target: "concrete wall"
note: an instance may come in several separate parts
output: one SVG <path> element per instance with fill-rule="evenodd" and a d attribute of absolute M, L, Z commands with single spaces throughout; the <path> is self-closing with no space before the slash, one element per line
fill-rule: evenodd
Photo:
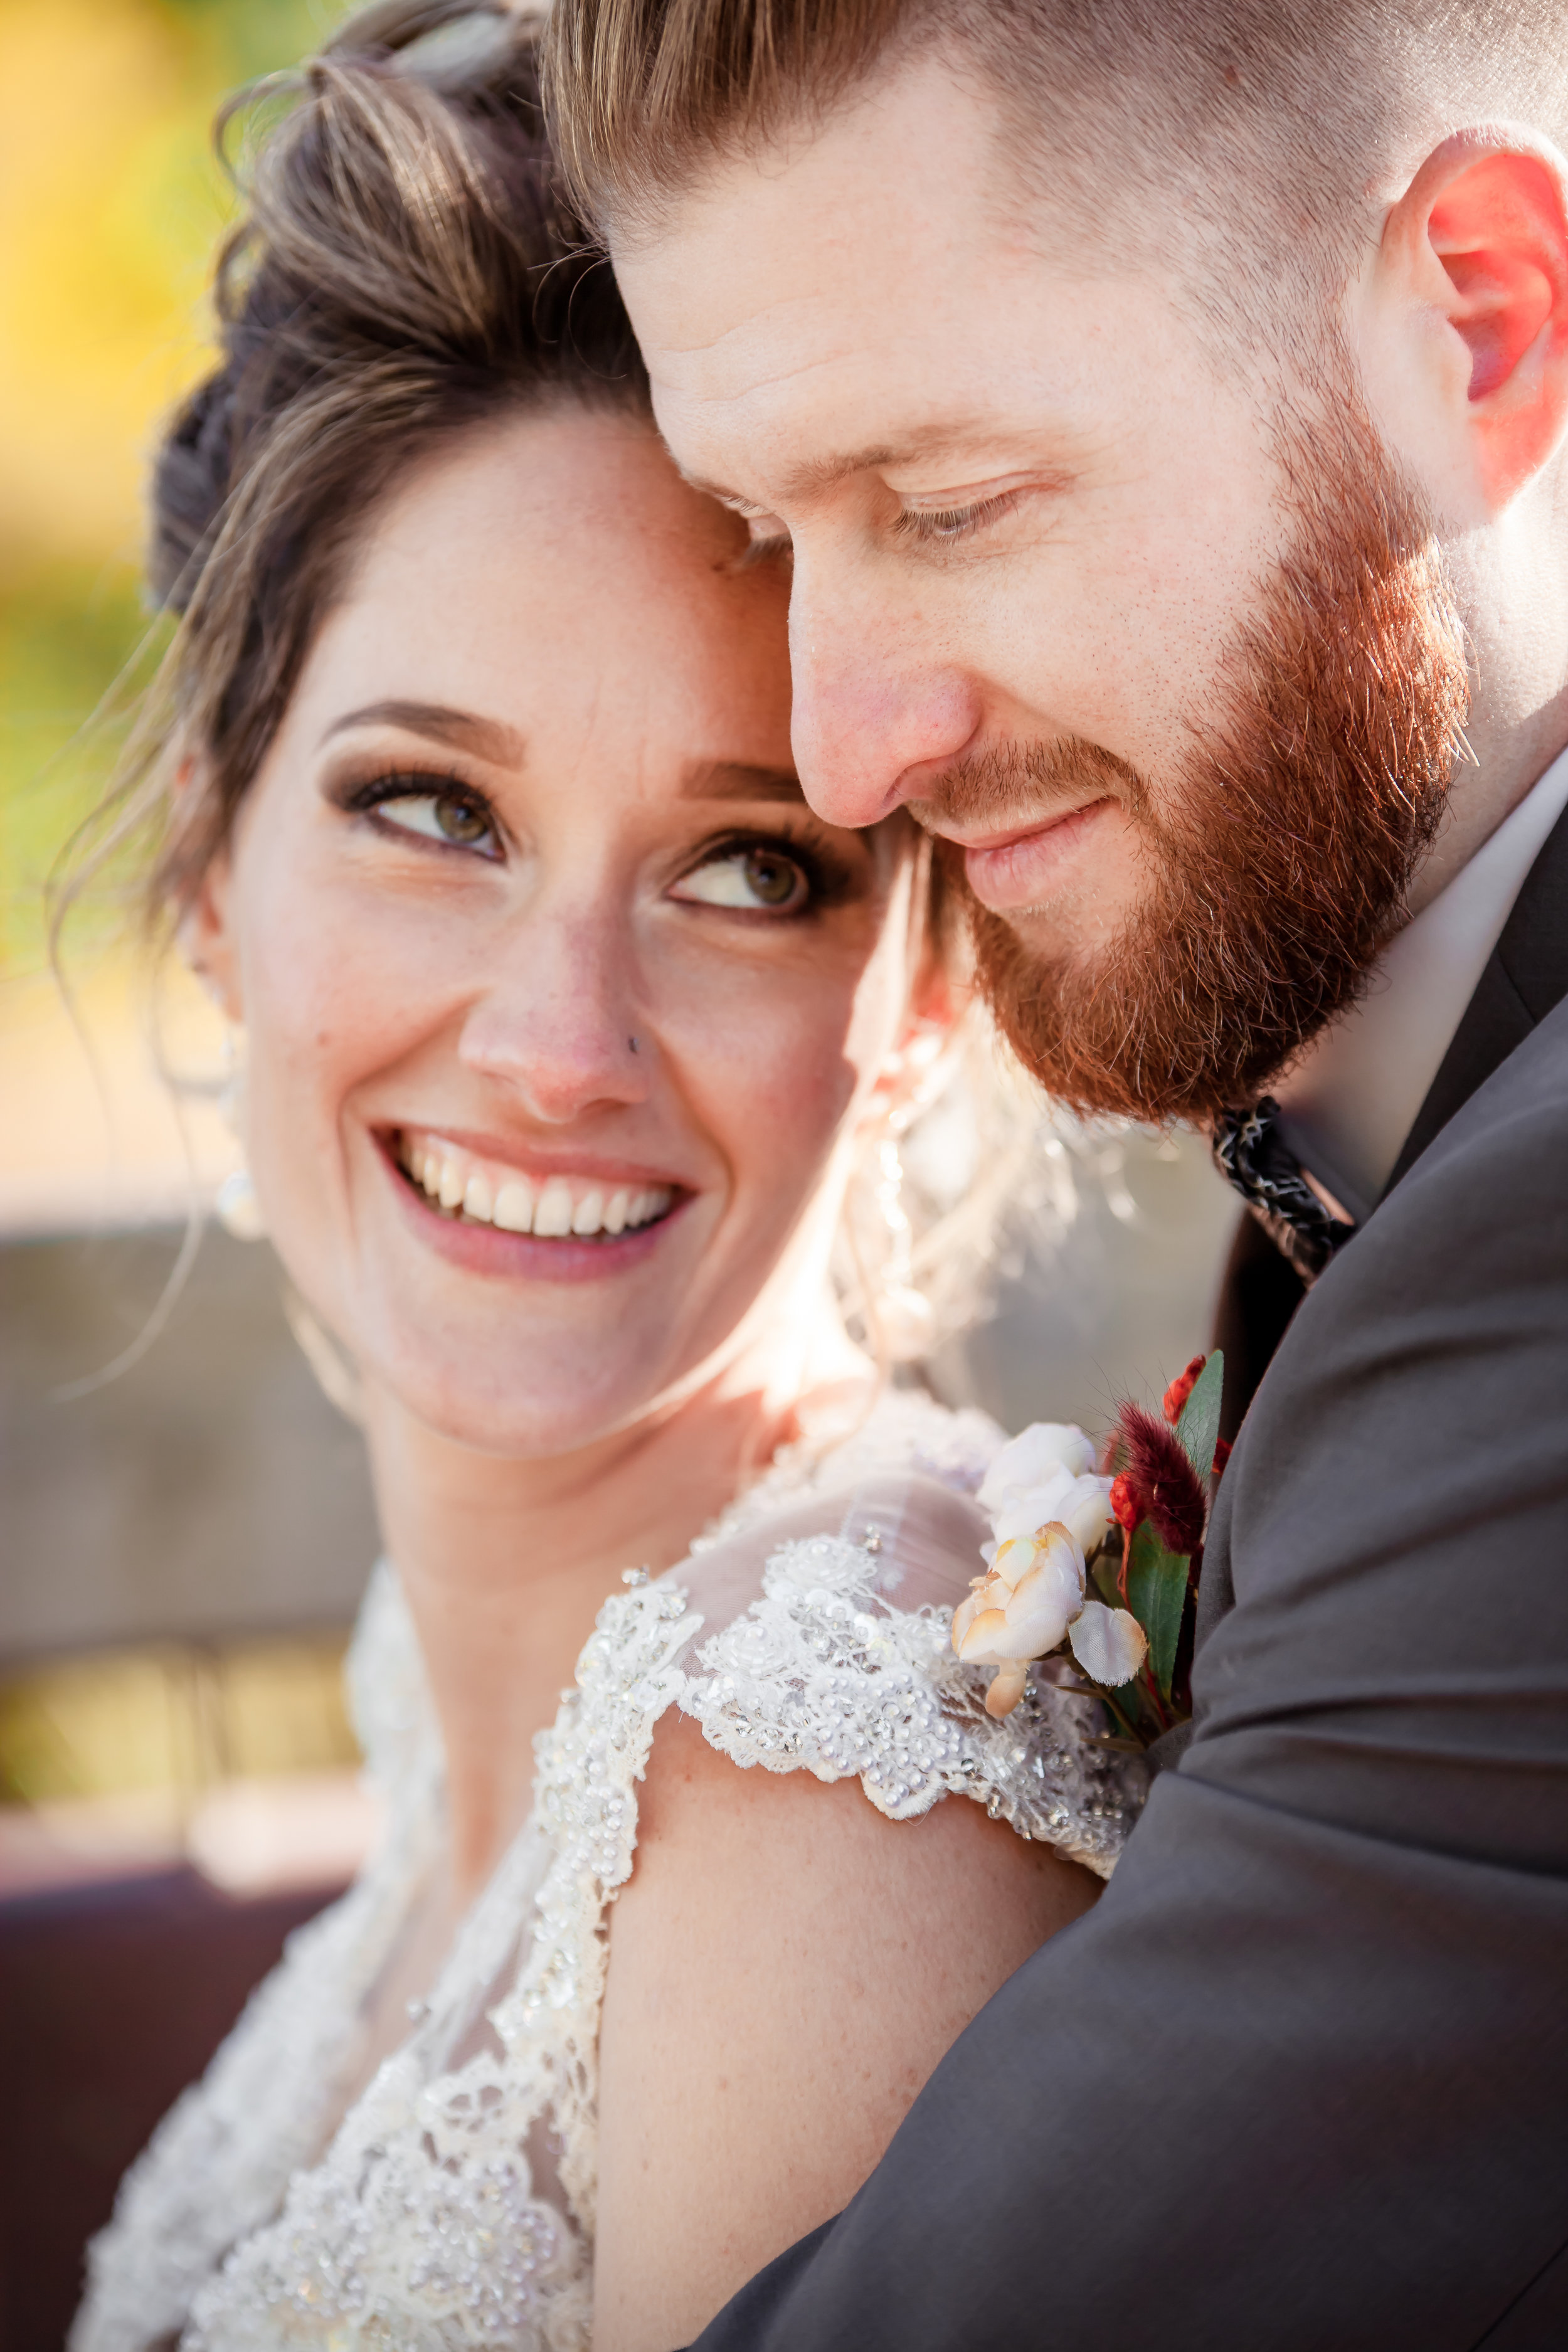
<path fill-rule="evenodd" d="M 0 1248 L 0 1656 L 15 1660 L 70 1647 L 167 1636 L 201 1637 L 341 1624 L 352 1617 L 377 1545 L 360 1437 L 321 1395 L 282 1318 L 279 1268 L 271 1251 L 209 1230 L 166 1329 L 139 1364 L 87 1395 L 59 1402 L 51 1391 L 107 1364 L 144 1325 L 178 1252 L 177 1231 L 16 1243 Z"/>

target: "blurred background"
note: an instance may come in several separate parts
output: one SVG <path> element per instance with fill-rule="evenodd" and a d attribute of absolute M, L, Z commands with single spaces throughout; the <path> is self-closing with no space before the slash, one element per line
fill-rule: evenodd
<path fill-rule="evenodd" d="M 111 769 L 131 694 L 163 643 L 138 595 L 141 482 L 160 419 L 207 362 L 206 270 L 232 199 L 209 140 L 213 110 L 238 84 L 298 60 L 341 13 L 331 0 L 0 0 L 0 2352 L 41 2352 L 62 2342 L 86 2235 L 106 2217 L 117 2178 L 172 2096 L 201 2065 L 288 1931 L 345 1884 L 372 1830 L 338 1683 L 342 1652 L 376 1542 L 357 1434 L 323 1397 L 289 1332 L 276 1261 L 205 1221 L 235 1154 L 218 1108 L 223 1042 L 198 991 L 175 970 L 150 975 L 110 887 L 76 909 L 62 945 L 68 1003 L 50 971 L 43 887 Z M 1121 1129 L 1052 1144 L 1031 1213 L 1012 1237 L 992 1318 L 934 1367 L 943 1394 L 984 1403 L 1013 1426 L 1040 1416 L 1103 1424 L 1122 1394 L 1152 1395 L 1204 1342 L 1233 1212 L 1197 1141 Z"/>

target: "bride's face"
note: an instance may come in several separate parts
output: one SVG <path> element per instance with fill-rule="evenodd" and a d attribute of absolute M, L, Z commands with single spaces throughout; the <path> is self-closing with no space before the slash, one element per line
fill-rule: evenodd
<path fill-rule="evenodd" d="M 862 1116 L 907 1015 L 910 950 L 909 836 L 826 828 L 804 804 L 790 758 L 785 583 L 737 562 L 738 527 L 679 480 L 651 433 L 631 422 L 569 410 L 490 428 L 424 466 L 374 520 L 194 918 L 195 951 L 246 1032 L 247 1154 L 268 1227 L 295 1283 L 370 1377 L 434 1427 L 488 1450 L 538 1457 L 632 1423 L 717 1368 L 820 1278 L 821 1238 L 849 1129 Z"/>

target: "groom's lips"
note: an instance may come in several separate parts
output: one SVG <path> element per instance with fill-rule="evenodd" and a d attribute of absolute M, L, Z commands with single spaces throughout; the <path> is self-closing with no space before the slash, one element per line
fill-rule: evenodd
<path fill-rule="evenodd" d="M 1063 868 L 1100 814 L 1112 804 L 1108 795 L 1043 820 L 978 840 L 963 842 L 968 884 L 980 903 L 995 913 L 1005 914 L 1037 906 L 1051 896 Z"/>

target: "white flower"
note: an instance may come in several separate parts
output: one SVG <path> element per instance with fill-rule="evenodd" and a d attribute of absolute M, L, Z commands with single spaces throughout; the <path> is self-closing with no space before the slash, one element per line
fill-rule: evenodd
<path fill-rule="evenodd" d="M 1087 1557 L 1100 1544 L 1113 1521 L 1110 1495 L 1111 1481 L 1091 1475 L 1074 1476 L 1063 1467 L 1047 1483 L 1016 1495 L 994 1514 L 993 1526 L 998 1543 L 1035 1534 L 1039 1528 L 1054 1520 L 1066 1526 Z"/>
<path fill-rule="evenodd" d="M 1027 1536 L 1000 1542 L 992 1566 L 953 1613 L 952 1647 L 963 1663 L 999 1667 L 986 1697 L 987 1712 L 998 1717 L 1008 1713 L 1024 1693 L 1028 1663 L 1057 1647 L 1083 1606 L 1086 1573 L 1083 1549 L 1067 1526 L 1052 1521 Z"/>
<path fill-rule="evenodd" d="M 1095 1448 L 1077 1425 L 1036 1423 L 1005 1445 L 993 1460 L 977 1494 L 982 1508 L 993 1515 L 1027 1492 L 1045 1488 L 1056 1472 L 1063 1471 L 1075 1479 L 1094 1470 Z"/>
<path fill-rule="evenodd" d="M 1104 1689 L 1113 1689 L 1132 1679 L 1142 1668 L 1147 1653 L 1147 1638 L 1138 1620 L 1126 1610 L 1110 1607 L 1093 1599 L 1087 1601 L 1070 1629 L 1069 1639 L 1074 1656 L 1088 1676 Z"/>

